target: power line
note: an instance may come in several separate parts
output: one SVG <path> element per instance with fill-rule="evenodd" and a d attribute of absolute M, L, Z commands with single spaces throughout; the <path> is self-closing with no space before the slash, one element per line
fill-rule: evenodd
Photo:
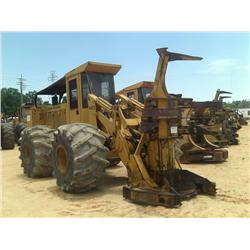
<path fill-rule="evenodd" d="M 49 78 L 48 76 L 48 81 L 52 83 L 58 78 L 55 72 L 57 72 L 55 70 L 51 70 L 50 73 Z"/>

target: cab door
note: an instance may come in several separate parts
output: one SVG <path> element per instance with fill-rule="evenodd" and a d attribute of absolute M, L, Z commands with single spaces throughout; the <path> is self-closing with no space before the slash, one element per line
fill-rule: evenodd
<path fill-rule="evenodd" d="M 69 100 L 68 101 L 68 113 L 69 123 L 81 122 L 80 121 L 80 114 L 79 110 L 80 108 L 80 85 L 79 76 L 75 76 L 67 79 L 67 95 Z"/>

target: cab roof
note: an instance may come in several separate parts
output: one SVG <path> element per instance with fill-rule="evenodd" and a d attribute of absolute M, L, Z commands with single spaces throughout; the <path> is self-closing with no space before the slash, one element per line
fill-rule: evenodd
<path fill-rule="evenodd" d="M 112 64 L 93 62 L 89 61 L 85 63 L 70 71 L 66 74 L 64 75 L 67 77 L 83 72 L 89 72 L 104 73 L 116 75 L 116 73 L 120 70 L 121 66 L 121 65 L 116 64 Z"/>
<path fill-rule="evenodd" d="M 121 67 L 121 65 L 116 64 L 112 64 L 93 62 L 89 61 L 72 70 L 67 73 L 61 78 L 47 87 L 43 89 L 36 93 L 36 95 L 51 95 L 56 94 L 61 95 L 65 93 L 66 91 L 66 78 L 70 77 L 83 72 L 88 72 L 103 73 L 115 75 L 117 74 Z"/>
<path fill-rule="evenodd" d="M 125 88 L 124 88 L 117 93 L 120 93 L 124 91 L 131 91 L 142 87 L 147 88 L 153 88 L 153 86 L 154 82 L 150 81 L 142 81 L 140 82 L 139 82 L 135 84 L 129 86 Z"/>

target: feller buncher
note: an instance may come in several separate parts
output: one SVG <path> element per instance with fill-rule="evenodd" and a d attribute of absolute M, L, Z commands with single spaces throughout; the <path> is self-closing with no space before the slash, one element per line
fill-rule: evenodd
<path fill-rule="evenodd" d="M 219 146 L 235 145 L 239 144 L 237 130 L 241 127 L 239 122 L 232 111 L 223 107 L 223 100 L 226 98 L 231 98 L 231 96 L 222 96 L 221 94 L 231 94 L 233 93 L 218 89 L 212 102 L 207 102 L 207 107 L 202 107 L 198 109 L 196 114 L 194 114 L 193 119 L 197 121 L 201 121 L 205 124 L 214 125 L 215 129 L 220 130 L 220 133 L 213 135 L 208 135 L 209 139 L 215 144 Z"/>
<path fill-rule="evenodd" d="M 182 163 L 205 162 L 209 163 L 217 163 L 224 162 L 228 157 L 228 151 L 215 144 L 210 140 L 209 136 L 216 136 L 221 133 L 219 128 L 213 124 L 205 123 L 201 120 L 197 119 L 197 114 L 203 116 L 203 110 L 210 106 L 210 102 L 195 102 L 189 98 L 183 98 L 179 97 L 178 99 L 179 107 L 181 111 L 182 115 L 179 132 L 183 137 L 180 144 L 180 148 L 183 153 L 180 157 L 181 164 Z"/>
<path fill-rule="evenodd" d="M 20 156 L 25 173 L 31 177 L 43 177 L 52 175 L 52 170 L 57 180 L 57 184 L 63 191 L 76 193 L 88 191 L 98 186 L 105 169 L 111 162 L 120 159 L 127 169 L 128 177 L 128 185 L 123 187 L 123 197 L 133 202 L 141 204 L 158 205 L 169 207 L 177 207 L 181 205 L 181 201 L 195 196 L 199 194 L 215 195 L 216 191 L 215 184 L 207 179 L 181 168 L 180 164 L 176 156 L 175 147 L 176 140 L 179 138 L 177 126 L 180 119 L 176 100 L 168 94 L 165 83 L 165 76 L 168 63 L 177 60 L 197 60 L 201 58 L 176 53 L 168 52 L 166 48 L 158 49 L 159 59 L 153 90 L 144 105 L 121 94 L 115 95 L 113 76 L 120 70 L 121 66 L 101 63 L 88 62 L 69 72 L 62 78 L 37 94 L 55 95 L 52 100 L 53 105 L 49 108 L 32 108 L 28 117 L 30 128 L 25 129 L 22 133 L 20 149 Z"/>
<path fill-rule="evenodd" d="M 183 98 L 181 94 L 169 94 L 173 97 L 177 99 L 178 108 L 181 115 L 181 119 L 179 120 L 178 133 L 183 136 L 178 141 L 177 151 L 180 158 L 180 162 L 185 164 L 190 163 L 196 163 L 201 162 L 212 163 L 217 162 L 215 163 L 224 162 L 228 157 L 228 151 L 211 142 L 208 136 L 213 136 L 212 139 L 214 139 L 217 135 L 222 134 L 220 127 L 213 125 L 215 124 L 204 123 L 203 119 L 205 116 L 207 110 L 212 107 L 217 106 L 217 103 L 211 102 L 194 102 L 192 98 Z M 130 98 L 136 99 L 142 103 L 144 103 L 152 91 L 154 82 L 144 81 L 127 87 L 117 93 L 123 94 Z"/>

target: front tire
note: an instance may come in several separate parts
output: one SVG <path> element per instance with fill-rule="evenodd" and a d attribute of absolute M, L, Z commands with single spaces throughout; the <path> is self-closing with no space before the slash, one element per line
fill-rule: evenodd
<path fill-rule="evenodd" d="M 73 193 L 79 193 L 88 191 L 97 187 L 99 184 L 104 173 L 105 168 L 109 165 L 109 161 L 107 159 L 108 148 L 104 147 L 105 137 L 101 135 L 96 127 L 88 124 L 80 124 L 77 123 L 60 126 L 55 134 L 55 139 L 53 143 L 52 156 L 53 154 L 53 162 L 55 169 L 55 175 L 57 179 L 57 184 L 63 191 Z"/>

